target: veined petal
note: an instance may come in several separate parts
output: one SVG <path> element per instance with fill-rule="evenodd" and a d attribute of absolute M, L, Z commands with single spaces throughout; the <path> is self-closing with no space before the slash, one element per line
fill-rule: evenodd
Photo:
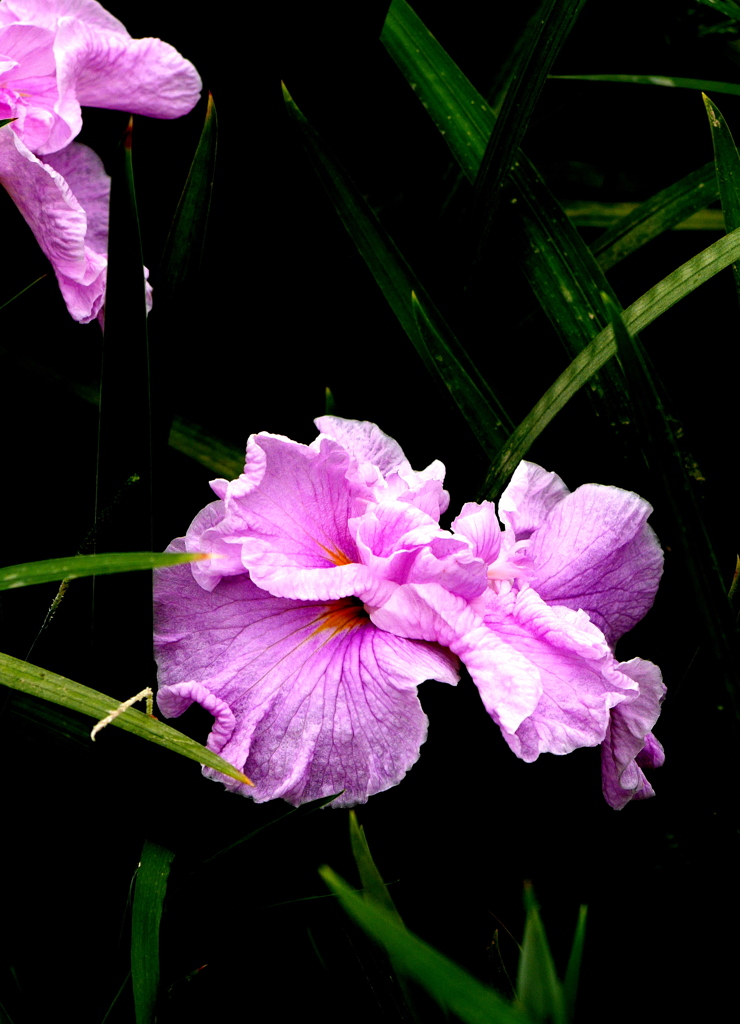
<path fill-rule="evenodd" d="M 67 306 L 74 319 L 87 323 L 96 316 L 104 300 L 106 258 L 86 244 L 88 225 L 86 213 L 61 174 L 35 157 L 16 134 L 6 129 L 0 129 L 0 180 L 19 209 L 54 269 Z M 95 176 L 92 151 L 80 145 L 67 159 L 84 165 L 91 178 Z"/>
<path fill-rule="evenodd" d="M 465 599 L 450 593 L 437 583 L 401 585 L 381 607 L 368 608 L 373 622 L 396 635 L 436 642 L 456 653 L 466 666 L 480 693 L 486 709 L 502 727 L 513 733 L 536 707 L 542 691 L 539 669 L 512 645 L 485 624 Z"/>
<path fill-rule="evenodd" d="M 619 668 L 639 683 L 639 693 L 633 699 L 624 701 L 612 709 L 609 726 L 602 747 L 602 786 L 605 799 L 614 809 L 620 809 L 633 799 L 645 799 L 655 794 L 642 769 L 662 765 L 664 758 L 663 748 L 650 731 L 657 721 L 666 690 L 657 666 L 640 658 L 621 664 Z"/>
<path fill-rule="evenodd" d="M 495 561 L 499 554 L 501 547 L 501 531 L 496 514 L 494 502 L 485 501 L 479 504 L 472 502 L 465 503 L 451 526 L 453 533 L 463 536 L 469 541 L 472 546 L 474 554 L 482 560 L 487 565 Z"/>
<path fill-rule="evenodd" d="M 68 16 L 60 20 L 54 45 L 57 64 L 57 80 L 60 98 L 56 110 L 73 129 L 79 124 L 79 105 L 107 108 L 159 118 L 173 118 L 188 113 L 198 101 L 202 85 L 200 78 L 192 63 L 181 56 L 172 46 L 158 39 L 134 39 Z"/>
<path fill-rule="evenodd" d="M 328 604 L 293 601 L 274 597 L 254 585 L 245 575 L 223 579 L 212 593 L 197 586 L 187 565 L 155 572 L 155 646 L 160 684 L 158 703 L 165 716 L 178 715 L 195 699 L 215 713 L 216 725 L 207 745 L 241 769 L 257 784 L 254 790 L 209 770 L 204 773 L 260 802 L 279 797 L 296 804 L 342 792 L 335 805 L 348 807 L 396 784 L 417 759 L 428 725 L 416 695 L 417 684 L 429 678 L 456 683 L 456 658 L 434 645 L 411 641 L 382 632 L 370 622 L 358 601 L 351 599 Z M 184 550 L 181 538 L 167 550 Z"/>
<path fill-rule="evenodd" d="M 604 739 L 609 721 L 609 708 L 635 695 L 639 685 L 615 660 L 602 633 L 591 623 L 585 613 L 546 605 L 532 589 L 495 595 L 489 591 L 484 619 L 486 627 L 507 643 L 539 673 L 541 692 L 535 708 L 514 730 L 506 727 L 495 707 L 489 711 L 502 728 L 503 735 L 512 750 L 525 761 L 533 761 L 543 752 L 566 754 L 579 747 L 598 745 Z M 467 657 L 461 653 L 462 660 L 467 664 Z"/>
<path fill-rule="evenodd" d="M 530 583 L 547 603 L 585 610 L 612 644 L 643 617 L 652 605 L 663 569 L 663 554 L 658 540 L 646 521 L 652 510 L 651 506 L 636 494 L 613 487 L 591 484 L 580 487 L 553 508 L 540 528 L 533 533 L 527 553 L 533 567 Z"/>
<path fill-rule="evenodd" d="M 61 17 L 73 17 L 89 24 L 128 36 L 127 32 L 123 24 L 106 10 L 95 0 L 4 0 L 0 6 L 0 24 L 10 24 L 14 22 L 25 22 L 55 30 Z"/>
<path fill-rule="evenodd" d="M 245 475 L 228 486 L 226 498 L 227 519 L 222 528 L 244 537 L 241 548 L 243 565 L 252 571 L 253 579 L 276 596 L 317 599 L 343 596 L 353 591 L 345 589 L 340 593 L 331 590 L 331 573 L 341 567 L 347 580 L 358 568 L 357 549 L 347 523 L 355 513 L 355 491 L 344 476 L 350 456 L 334 442 L 324 439 L 320 452 L 272 435 L 255 435 L 248 455 Z M 259 454 L 259 470 L 255 481 L 251 479 L 251 458 Z M 361 577 L 370 579 L 365 569 Z"/>
<path fill-rule="evenodd" d="M 333 416 L 324 416 L 313 420 L 322 434 L 310 446 L 318 450 L 324 437 L 337 442 L 352 457 L 347 472 L 348 479 L 366 489 L 369 497 L 376 501 L 397 500 L 410 503 L 437 520 L 449 505 L 449 494 L 442 488 L 446 469 L 437 459 L 421 472 L 414 471 L 397 442 L 382 431 L 376 424 L 366 421 L 355 421 Z"/>
<path fill-rule="evenodd" d="M 525 539 L 544 522 L 551 510 L 571 492 L 557 474 L 548 472 L 536 464 L 522 461 L 517 467 L 499 501 L 499 515 L 502 521 L 515 532 L 517 539 Z"/>

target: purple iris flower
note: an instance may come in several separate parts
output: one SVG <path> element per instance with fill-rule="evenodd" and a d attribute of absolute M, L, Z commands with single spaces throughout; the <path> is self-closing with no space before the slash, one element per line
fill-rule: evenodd
<path fill-rule="evenodd" d="M 73 141 L 82 127 L 81 106 L 92 106 L 161 118 L 174 118 L 189 112 L 200 97 L 201 82 L 195 67 L 168 44 L 156 39 L 132 39 L 122 24 L 94 0 L 4 0 L 0 6 L 0 119 L 16 119 L 0 130 L 0 181 L 16 204 L 54 268 L 69 313 L 78 321 L 88 322 L 98 315 L 104 300 L 107 260 L 108 208 L 110 181 L 98 156 L 87 147 Z"/>
<path fill-rule="evenodd" d="M 646 520 L 651 507 L 635 494 L 589 484 L 570 495 L 559 477 L 522 462 L 501 500 L 502 532 L 492 503 L 467 504 L 447 532 L 437 522 L 448 503 L 439 462 L 420 473 L 413 471 L 398 445 L 372 424 L 324 417 L 316 421 L 322 433 L 309 447 L 269 433 L 250 437 L 244 473 L 237 480 L 212 482 L 219 500 L 206 507 L 169 550 L 212 552 L 210 560 L 161 570 L 155 574 L 155 647 L 159 668 L 159 706 L 166 717 L 178 715 L 197 701 L 216 718 L 208 745 L 243 770 L 257 785 L 253 791 L 206 768 L 205 773 L 260 801 L 280 796 L 295 804 L 343 791 L 336 805 L 352 805 L 397 783 L 417 758 L 428 726 L 415 687 L 427 678 L 455 684 L 459 657 L 468 668 L 487 709 L 515 753 L 529 762 L 545 751 L 564 754 L 578 747 L 603 745 L 604 793 L 612 807 L 652 794 L 641 768 L 660 762 L 661 749 L 650 733 L 664 692 L 658 668 L 637 658 L 620 665 L 610 645 L 648 611 L 663 567 L 660 547 Z"/>
<path fill-rule="evenodd" d="M 396 636 L 373 625 L 364 604 L 380 602 L 408 577 L 424 579 L 448 569 L 451 578 L 462 577 L 474 561 L 479 591 L 485 586 L 485 564 L 472 555 L 468 544 L 439 529 L 437 519 L 449 500 L 442 487 L 443 467 L 437 462 L 421 473 L 414 473 L 398 445 L 373 425 L 325 417 L 316 422 L 324 433 L 309 447 L 276 435 L 260 434 L 250 437 L 244 473 L 235 481 L 217 480 L 211 486 L 220 498 L 200 512 L 185 536 L 167 550 L 204 550 L 218 555 L 197 568 L 155 573 L 155 651 L 159 667 L 158 705 L 166 717 L 177 716 L 196 701 L 215 716 L 208 746 L 244 771 L 256 785 L 253 790 L 206 768 L 203 773 L 260 802 L 280 797 L 296 804 L 339 793 L 336 806 L 353 805 L 398 783 L 418 757 L 428 726 L 415 690 L 426 679 L 457 683 L 457 657 L 435 644 Z"/>

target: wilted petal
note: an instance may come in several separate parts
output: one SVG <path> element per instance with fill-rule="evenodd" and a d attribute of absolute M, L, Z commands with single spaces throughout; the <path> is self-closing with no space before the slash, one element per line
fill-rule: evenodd
<path fill-rule="evenodd" d="M 36 158 L 14 132 L 0 128 L 0 180 L 15 202 L 54 269 L 67 306 L 74 319 L 87 323 L 96 316 L 104 300 L 106 258 L 86 243 L 88 224 L 86 213 L 62 175 Z M 98 166 L 98 188 L 105 188 L 102 165 L 87 147 L 77 146 L 68 159 L 84 168 L 83 173 L 89 175 L 91 186 Z M 94 228 L 93 240 L 98 239 Z"/>
<path fill-rule="evenodd" d="M 643 799 L 653 796 L 654 792 L 642 769 L 662 765 L 664 758 L 663 748 L 650 731 L 658 719 L 665 689 L 658 666 L 641 659 L 633 659 L 620 666 L 621 670 L 632 677 L 639 685 L 639 694 L 633 699 L 625 701 L 612 709 L 609 726 L 602 748 L 602 786 L 605 799 L 614 809 L 620 809 L 633 799 Z"/>
<path fill-rule="evenodd" d="M 452 683 L 457 681 L 456 659 L 436 646 L 393 637 L 374 627 L 356 600 L 318 604 L 276 598 L 253 585 L 245 575 L 224 579 L 211 594 L 197 586 L 187 565 L 155 573 L 155 644 L 160 684 L 158 703 L 165 716 L 178 715 L 194 700 L 208 707 L 217 718 L 208 746 L 245 772 L 257 787 L 253 790 L 208 769 L 204 773 L 260 802 L 279 797 L 298 804 L 344 791 L 336 803 L 339 807 L 363 802 L 372 794 L 395 785 L 417 759 L 428 725 L 416 695 L 416 686 L 429 677 Z M 168 550 L 184 550 L 180 539 Z"/>
<path fill-rule="evenodd" d="M 527 552 L 533 567 L 530 583 L 546 603 L 584 609 L 612 644 L 644 616 L 653 603 L 663 569 L 663 554 L 656 536 L 646 522 L 653 508 L 635 493 L 612 487 L 591 484 L 580 487 L 557 504 L 548 515 L 543 525 L 533 533 Z"/>
<path fill-rule="evenodd" d="M 517 539 L 526 538 L 543 523 L 552 509 L 570 493 L 565 484 L 557 474 L 548 472 L 538 465 L 523 461 L 517 466 L 508 485 L 502 494 L 499 503 L 499 515 L 502 521 L 515 532 Z"/>

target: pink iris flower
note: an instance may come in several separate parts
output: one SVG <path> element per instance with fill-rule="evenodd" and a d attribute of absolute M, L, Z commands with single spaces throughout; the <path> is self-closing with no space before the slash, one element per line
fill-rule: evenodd
<path fill-rule="evenodd" d="M 73 141 L 82 127 L 81 106 L 93 106 L 162 118 L 174 118 L 189 112 L 200 98 L 201 81 L 194 67 L 168 44 L 156 39 L 132 39 L 122 24 L 94 0 L 4 0 L 0 5 L 0 119 L 16 118 L 0 130 L 0 181 L 19 209 L 54 268 L 67 308 L 74 319 L 85 323 L 97 317 L 104 301 L 107 260 L 108 204 L 110 181 L 99 158 L 91 149 Z"/>
<path fill-rule="evenodd" d="M 155 573 L 155 650 L 159 668 L 159 707 L 170 718 L 197 701 L 215 716 L 208 746 L 242 769 L 257 785 L 253 791 L 206 768 L 204 773 L 262 802 L 279 796 L 295 804 L 341 792 L 335 804 L 346 807 L 398 783 L 417 758 L 428 727 L 415 690 L 426 678 L 455 684 L 462 660 L 510 748 L 527 762 L 546 751 L 563 754 L 582 746 L 602 745 L 604 793 L 612 807 L 652 794 L 641 768 L 659 763 L 661 750 L 651 733 L 664 692 L 658 668 L 639 659 L 618 664 L 611 645 L 646 612 L 655 597 L 663 554 L 646 520 L 651 507 L 635 494 L 589 484 L 570 495 L 559 477 L 522 462 L 501 500 L 502 531 L 491 503 L 466 504 L 448 532 L 437 523 L 448 502 L 440 463 L 415 473 L 398 445 L 373 425 L 324 416 L 316 421 L 322 433 L 309 447 L 269 433 L 250 437 L 244 473 L 236 480 L 211 483 L 219 499 L 205 508 L 169 550 L 209 551 L 211 559 Z"/>

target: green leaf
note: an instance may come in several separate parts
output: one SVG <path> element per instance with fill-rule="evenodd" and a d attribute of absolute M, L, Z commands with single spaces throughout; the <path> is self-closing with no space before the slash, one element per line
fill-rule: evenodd
<path fill-rule="evenodd" d="M 31 664 L 0 652 L 0 684 L 51 702 L 99 720 L 107 716 L 117 709 L 119 702 L 100 692 Z M 248 782 L 245 775 L 223 759 L 195 741 L 167 725 L 132 708 L 128 708 L 112 721 L 111 725 L 126 731 L 221 772 L 242 782 Z"/>
<path fill-rule="evenodd" d="M 520 150 L 512 159 L 510 170 L 514 201 L 521 213 L 529 244 L 522 258 L 531 286 L 566 346 L 571 358 L 605 325 L 599 292 L 610 289 L 608 283 L 580 237 L 536 170 Z M 494 114 L 404 0 L 393 0 L 381 38 L 440 131 L 465 173 L 474 180 L 495 122 Z M 595 387 L 600 404 L 594 403 L 595 412 L 605 402 L 608 422 L 617 426 L 630 418 L 626 410 L 628 400 L 619 369 L 616 365 L 607 369 Z M 469 111 L 476 111 L 475 119 L 470 117 Z"/>
<path fill-rule="evenodd" d="M 0 568 L 0 591 L 14 589 L 34 584 L 60 580 L 69 580 L 81 577 L 149 569 L 206 559 L 209 555 L 201 553 L 179 553 L 125 552 L 94 555 L 81 555 L 26 563 Z"/>
<path fill-rule="evenodd" d="M 95 519 L 120 493 L 124 482 L 134 476 L 141 478 L 139 487 L 127 489 L 126 529 L 120 529 L 120 546 L 125 547 L 124 538 L 135 549 L 151 548 L 151 440 L 150 375 L 143 262 L 132 162 L 132 117 L 121 141 L 111 179 L 108 261 L 102 365 Z"/>
<path fill-rule="evenodd" d="M 585 75 L 551 75 L 551 79 L 615 82 L 652 85 L 703 91 L 709 91 L 734 95 L 740 95 L 740 84 L 734 83 L 713 81 L 702 79 L 680 78 L 664 76 L 650 75 L 591 74 L 590 74 Z"/>
<path fill-rule="evenodd" d="M 392 915 L 356 893 L 327 866 L 318 870 L 330 890 L 337 895 L 346 912 L 373 938 L 386 949 L 395 967 L 421 984 L 442 1006 L 447 1007 L 466 1024 L 528 1024 L 530 1018 L 504 1001 L 494 992 L 464 970 L 399 925 Z"/>
<path fill-rule="evenodd" d="M 511 421 L 500 403 L 444 320 L 411 268 L 345 171 L 324 145 L 283 86 L 284 97 L 288 111 L 301 132 L 303 142 L 318 175 L 330 196 L 347 230 L 372 273 L 385 297 L 434 379 L 451 393 L 466 419 L 475 423 L 476 436 L 486 451 L 493 451 L 505 437 Z M 412 299 L 412 292 L 416 297 L 416 308 Z"/>
<path fill-rule="evenodd" d="M 427 365 L 431 365 L 444 382 L 450 394 L 487 455 L 491 457 L 507 436 L 507 431 L 513 427 L 513 423 L 491 393 L 486 397 L 460 363 L 455 353 L 458 344 L 433 306 L 425 307 L 424 302 L 429 300 L 419 298 L 414 290 L 411 295 L 413 313 L 420 340 L 416 350 L 425 352 L 424 360 Z"/>
<path fill-rule="evenodd" d="M 154 1024 L 160 981 L 159 935 L 163 907 L 171 865 L 174 858 L 173 852 L 148 840 L 144 845 L 136 877 L 132 910 L 131 935 L 131 972 L 134 1000 L 136 1024 Z"/>
<path fill-rule="evenodd" d="M 47 277 L 47 274 L 43 274 L 23 288 L 13 296 L 0 305 L 0 310 L 2 310 L 12 302 L 16 300 L 31 288 Z"/>
<path fill-rule="evenodd" d="M 530 20 L 525 30 L 520 63 L 513 75 L 498 117 L 488 140 L 476 177 L 476 220 L 482 226 L 481 247 L 485 244 L 491 228 L 502 190 L 508 180 L 511 167 L 528 126 L 534 108 L 549 72 L 583 5 L 586 0 L 543 0 L 536 16 Z"/>
<path fill-rule="evenodd" d="M 18 119 L 14 117 L 15 118 L 0 119 L 0 128 L 4 127 L 16 120 Z"/>
<path fill-rule="evenodd" d="M 740 6 L 732 0 L 699 0 L 699 2 L 716 10 L 725 15 L 740 21 Z"/>
<path fill-rule="evenodd" d="M 740 159 L 731 133 L 720 111 L 704 93 L 703 98 L 711 129 L 715 158 L 717 181 L 726 230 L 731 231 L 740 227 Z M 740 268 L 734 263 L 733 270 L 737 292 L 740 297 Z"/>
<path fill-rule="evenodd" d="M 215 103 L 209 91 L 204 124 L 197 148 L 174 216 L 161 261 L 157 298 L 158 306 L 162 301 L 169 302 L 193 295 L 191 290 L 196 282 L 202 261 L 210 209 L 217 154 L 218 124 Z"/>
<path fill-rule="evenodd" d="M 493 111 L 418 17 L 405 0 L 392 0 L 381 35 L 381 41 L 404 75 L 447 143 L 453 156 L 471 183 L 475 181 L 487 142 L 495 123 Z"/>
<path fill-rule="evenodd" d="M 596 239 L 589 247 L 602 270 L 606 271 L 655 237 L 679 224 L 718 198 L 719 190 L 717 183 L 714 161 L 710 161 L 702 167 L 657 193 L 611 227 Z"/>
<path fill-rule="evenodd" d="M 403 922 L 391 898 L 384 881 L 373 860 L 365 835 L 364 828 L 359 825 L 355 812 L 351 810 L 349 814 L 350 826 L 350 835 L 353 855 L 358 869 L 365 896 L 377 906 L 387 913 L 390 919 L 394 920 L 399 927 L 404 927 Z"/>
<path fill-rule="evenodd" d="M 576 928 L 563 984 L 563 995 L 566 1018 L 571 1021 L 575 1015 L 579 978 L 585 938 L 587 911 L 586 905 L 580 905 Z"/>
<path fill-rule="evenodd" d="M 588 346 L 580 352 L 514 431 L 494 460 L 480 495 L 495 501 L 519 462 L 524 457 L 534 441 L 574 394 L 617 352 L 613 328 L 611 324 L 598 334 Z M 664 312 L 713 276 L 740 258 L 740 228 L 717 241 L 688 261 L 648 291 L 622 313 L 623 320 L 629 330 L 636 333 L 644 329 Z"/>
<path fill-rule="evenodd" d="M 679 550 L 688 592 L 704 622 L 710 655 L 722 668 L 722 679 L 740 724 L 740 694 L 737 688 L 737 668 L 731 638 L 733 631 L 730 604 L 726 595 L 718 562 L 666 408 L 663 396 L 654 378 L 649 359 L 638 338 L 634 337 L 619 312 L 605 295 L 605 303 L 610 313 L 618 354 L 635 397 L 636 427 L 646 441 L 643 451 L 659 505 L 669 522 L 671 548 Z"/>
<path fill-rule="evenodd" d="M 539 910 L 530 885 L 525 885 L 525 901 L 527 912 L 516 986 L 518 999 L 533 1021 L 565 1024 L 565 1012 L 562 988 L 557 975 Z"/>

